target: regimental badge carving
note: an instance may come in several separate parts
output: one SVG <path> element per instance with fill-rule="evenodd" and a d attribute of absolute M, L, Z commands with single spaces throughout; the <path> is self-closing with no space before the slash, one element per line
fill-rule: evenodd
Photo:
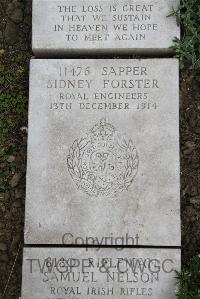
<path fill-rule="evenodd" d="M 91 196 L 112 196 L 129 188 L 137 173 L 139 161 L 137 151 L 131 139 L 127 140 L 124 136 L 120 136 L 114 126 L 106 121 L 105 119 L 101 119 L 88 133 L 86 136 L 79 140 L 75 140 L 69 151 L 67 161 L 69 172 L 73 180 L 79 189 Z"/>

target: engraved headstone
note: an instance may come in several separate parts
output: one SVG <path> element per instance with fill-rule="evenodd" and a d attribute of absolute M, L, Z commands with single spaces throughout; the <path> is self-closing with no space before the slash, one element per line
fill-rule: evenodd
<path fill-rule="evenodd" d="M 23 274 L 22 299 L 39 299 L 43 298 L 54 299 L 60 299 L 79 298 L 84 299 L 99 298 L 110 298 L 114 299 L 127 298 L 131 298 L 176 299 L 176 287 L 175 270 L 180 271 L 180 251 L 176 249 L 136 249 L 130 248 L 119 251 L 115 248 L 99 249 L 95 248 L 91 249 L 79 248 L 25 248 L 24 253 Z"/>
<path fill-rule="evenodd" d="M 94 53 L 92 54 L 105 53 L 151 53 L 151 54 L 172 52 L 171 46 L 175 37 L 180 38 L 180 30 L 176 22 L 175 17 L 169 17 L 172 11 L 172 8 L 177 9 L 180 0 L 146 0 L 140 1 L 116 0 L 118 1 L 108 0 L 81 1 L 77 0 L 64 1 L 56 0 L 33 0 L 33 39 L 32 44 L 33 50 L 36 55 L 42 55 L 77 54 L 81 53 L 85 54 Z"/>
<path fill-rule="evenodd" d="M 60 244 L 135 245 L 180 246 L 179 167 L 179 114 L 178 61 L 174 59 L 148 59 L 143 60 L 121 59 L 100 60 L 32 60 L 30 72 L 30 93 L 27 184 L 25 239 L 26 244 Z"/>

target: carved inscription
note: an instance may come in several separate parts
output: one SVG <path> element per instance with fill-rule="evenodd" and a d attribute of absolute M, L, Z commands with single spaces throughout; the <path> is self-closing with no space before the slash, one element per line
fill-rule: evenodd
<path fill-rule="evenodd" d="M 156 33 L 159 29 L 159 25 L 155 20 L 155 16 L 157 8 L 155 3 L 151 2 L 146 4 L 138 2 L 130 4 L 129 2 L 119 2 L 114 4 L 111 2 L 97 2 L 93 4 L 86 1 L 85 4 L 80 4 L 55 5 L 54 10 L 57 16 L 57 23 L 52 26 L 52 31 L 57 32 L 62 32 L 65 36 L 66 42 L 76 42 L 80 40 L 84 42 L 96 42 L 105 43 L 112 40 L 117 42 L 122 41 L 145 41 L 150 33 Z"/>
<path fill-rule="evenodd" d="M 68 298 L 74 297 L 79 298 L 140 298 L 145 297 L 158 299 L 163 298 L 167 298 L 175 299 L 174 284 L 174 280 L 175 270 L 179 268 L 178 253 L 164 256 L 156 254 L 154 256 L 150 252 L 150 256 L 140 255 L 133 256 L 130 251 L 128 255 L 124 254 L 125 249 L 120 255 L 112 255 L 112 249 L 109 249 L 111 254 L 94 256 L 89 249 L 90 255 L 82 251 L 82 257 L 78 257 L 71 253 L 71 256 L 63 256 L 53 255 L 42 258 L 25 258 L 24 263 L 26 268 L 28 279 L 35 282 L 41 290 L 45 289 L 46 295 L 49 299 Z M 169 285 L 166 290 L 166 281 Z"/>
<path fill-rule="evenodd" d="M 76 54 L 81 53 L 85 55 L 91 54 L 116 53 L 147 53 L 151 54 L 156 52 L 160 54 L 164 52 L 173 53 L 172 47 L 174 38 L 180 38 L 180 29 L 176 21 L 175 17 L 171 15 L 172 8 L 176 10 L 179 4 L 179 0 L 161 0 L 157 1 L 153 0 L 134 0 L 130 1 L 126 0 L 121 1 L 119 0 L 86 0 L 82 1 L 74 0 L 33 0 L 33 51 L 37 54 L 44 55 L 45 51 L 54 56 L 59 53 L 63 54 L 67 53 L 72 54 Z"/>
<path fill-rule="evenodd" d="M 52 77 L 46 81 L 46 88 L 53 91 L 55 101 L 50 103 L 50 109 L 58 111 L 67 111 L 74 109 L 78 109 L 84 112 L 89 110 L 102 111 L 108 110 L 113 112 L 121 110 L 128 113 L 130 110 L 141 111 L 147 110 L 148 111 L 154 111 L 158 109 L 160 104 L 153 95 L 160 87 L 160 83 L 158 77 L 151 74 L 151 69 L 144 64 L 146 63 L 132 65 L 131 63 L 125 65 L 122 63 L 116 67 L 112 65 L 108 66 L 104 65 L 95 69 L 95 68 L 88 63 L 85 65 L 68 66 L 62 65 Z"/>

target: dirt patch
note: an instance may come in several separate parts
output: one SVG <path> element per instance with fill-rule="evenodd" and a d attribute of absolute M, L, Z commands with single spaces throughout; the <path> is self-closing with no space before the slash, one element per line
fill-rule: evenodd
<path fill-rule="evenodd" d="M 27 134 L 26 130 L 27 124 L 27 102 L 20 98 L 15 109 L 11 109 L 8 105 L 8 114 L 5 114 L 7 120 L 11 119 L 11 124 L 6 127 L 1 143 L 0 168 L 0 188 L 1 186 L 0 196 L 0 299 L 2 297 L 10 274 L 14 265 L 15 265 L 7 288 L 3 298 L 8 299 L 14 298 L 15 299 L 19 298 L 21 285 L 21 272 L 23 239 L 25 192 L 26 156 L 26 150 Z M 200 153 L 200 73 L 186 70 L 181 73 L 180 87 L 181 91 L 180 106 L 180 124 L 181 166 L 181 192 L 182 226 L 183 265 L 187 263 L 191 257 L 197 253 L 200 247 Z M 27 0 L 21 1 L 16 0 L 12 1 L 2 0 L 0 4 L 0 16 L 3 21 L 0 26 L 0 63 L 1 69 L 7 77 L 1 80 L 0 95 L 8 96 L 9 93 L 17 97 L 21 92 L 24 97 L 28 99 L 28 66 L 29 60 L 32 54 L 30 41 L 31 33 L 31 1 Z M 15 81 L 12 76 L 14 73 Z"/>
<path fill-rule="evenodd" d="M 198 253 L 200 249 L 200 72 L 185 71 L 181 73 L 180 90 L 180 131 L 181 165 L 181 192 L 182 224 L 182 247 L 183 245 L 182 257 L 183 263 L 187 263 L 191 257 Z"/>

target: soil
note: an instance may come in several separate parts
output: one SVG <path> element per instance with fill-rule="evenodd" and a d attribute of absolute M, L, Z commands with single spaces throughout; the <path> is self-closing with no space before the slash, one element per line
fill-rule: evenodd
<path fill-rule="evenodd" d="M 5 184 L 6 188 L 0 194 L 0 299 L 17 299 L 20 295 L 23 240 L 25 192 L 26 156 L 27 130 L 27 117 L 17 124 L 15 129 L 10 134 L 10 142 L 2 142 L 1 146 L 7 158 L 0 156 L 0 172 L 5 178 Z M 200 74 L 198 71 L 186 70 L 182 70 L 180 76 L 180 142 L 181 164 L 181 205 L 182 227 L 182 261 L 184 265 L 188 263 L 191 257 L 199 253 L 200 245 Z M 21 85 L 28 97 L 28 63 L 32 55 L 31 48 L 31 0 L 1 0 L 0 5 L 0 16 L 1 20 L 0 29 L 0 64 L 6 68 L 15 71 L 19 65 L 23 68 L 24 72 L 19 82 L 11 82 L 7 85 L 0 86 L 0 95 L 5 89 L 10 90 Z M 21 60 L 18 61 L 20 53 Z"/>

